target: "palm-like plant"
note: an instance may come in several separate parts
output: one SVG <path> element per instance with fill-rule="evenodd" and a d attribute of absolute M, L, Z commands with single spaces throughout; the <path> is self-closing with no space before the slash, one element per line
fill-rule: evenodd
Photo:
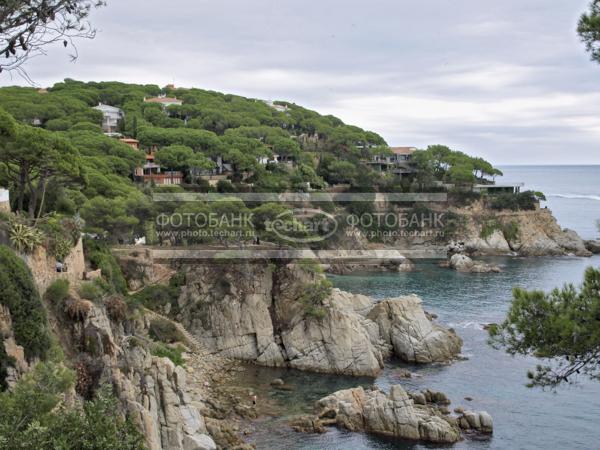
<path fill-rule="evenodd" d="M 14 222 L 10 224 L 9 232 L 11 245 L 18 251 L 24 253 L 31 253 L 35 248 L 43 243 L 43 234 L 38 230 L 19 222 Z"/>

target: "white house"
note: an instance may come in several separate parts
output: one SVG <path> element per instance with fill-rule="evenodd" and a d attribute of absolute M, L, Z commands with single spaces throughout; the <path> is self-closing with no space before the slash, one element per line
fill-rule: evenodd
<path fill-rule="evenodd" d="M 10 212 L 9 191 L 5 189 L 1 188 L 0 189 L 0 211 L 6 212 Z"/>
<path fill-rule="evenodd" d="M 93 109 L 99 110 L 103 115 L 102 128 L 105 133 L 113 133 L 117 131 L 119 123 L 124 117 L 123 111 L 119 108 L 113 106 L 107 105 L 101 103 Z"/>

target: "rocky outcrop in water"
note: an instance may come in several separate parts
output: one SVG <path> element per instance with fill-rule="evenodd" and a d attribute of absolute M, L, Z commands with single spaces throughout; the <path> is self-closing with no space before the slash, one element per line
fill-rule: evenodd
<path fill-rule="evenodd" d="M 412 296 L 385 300 L 377 305 L 369 297 L 351 294 L 335 289 L 317 305 L 307 305 L 306 295 L 323 281 L 321 275 L 306 270 L 299 264 L 276 265 L 261 263 L 238 266 L 194 265 L 187 268 L 185 285 L 179 299 L 179 319 L 209 350 L 225 356 L 268 366 L 288 367 L 319 372 L 374 376 L 382 369 L 385 358 L 394 355 L 411 362 L 449 361 L 460 352 L 461 341 L 454 332 L 432 323 L 424 314 L 419 298 Z"/>
<path fill-rule="evenodd" d="M 586 241 L 585 242 L 585 246 L 587 250 L 594 254 L 600 254 L 600 240 L 588 240 Z"/>
<path fill-rule="evenodd" d="M 454 443 L 462 439 L 458 427 L 452 425 L 432 409 L 425 406 L 417 406 L 400 385 L 391 386 L 390 393 L 386 394 L 379 390 L 365 390 L 361 387 L 336 392 L 318 401 L 316 406 L 318 418 L 335 419 L 334 425 L 353 431 L 387 435 L 405 439 L 439 443 Z"/>
<path fill-rule="evenodd" d="M 415 295 L 411 295 L 398 298 L 384 300 L 376 304 L 367 315 L 367 319 L 372 321 L 378 325 L 378 334 L 386 343 L 392 346 L 394 355 L 407 362 L 426 363 L 445 361 L 450 360 L 460 353 L 462 341 L 455 333 L 433 322 L 426 316 L 421 304 L 421 299 Z"/>
<path fill-rule="evenodd" d="M 457 416 L 451 415 L 447 407 L 451 403 L 442 392 L 424 391 L 420 393 L 408 393 L 399 385 L 393 385 L 388 395 L 377 388 L 366 390 L 361 387 L 338 391 L 316 402 L 316 418 L 306 416 L 292 424 L 298 431 L 321 432 L 322 426 L 333 425 L 353 431 L 380 434 L 400 438 L 427 442 L 452 444 L 462 439 L 462 433 L 492 434 L 493 430 L 492 420 L 488 413 L 466 411 Z"/>
<path fill-rule="evenodd" d="M 447 267 L 463 273 L 497 273 L 501 272 L 500 267 L 479 261 L 475 261 L 466 255 L 460 254 L 453 254 L 449 260 L 440 264 L 443 267 Z"/>

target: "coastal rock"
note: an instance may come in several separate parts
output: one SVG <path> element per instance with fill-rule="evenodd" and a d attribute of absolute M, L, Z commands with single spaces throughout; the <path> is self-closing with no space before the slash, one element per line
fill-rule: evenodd
<path fill-rule="evenodd" d="M 586 248 L 585 243 L 577 233 L 576 231 L 569 229 L 564 229 L 561 233 L 557 233 L 553 235 L 554 240 L 563 248 L 566 252 L 575 254 L 577 256 L 591 256 L 591 252 Z"/>
<path fill-rule="evenodd" d="M 588 240 L 584 242 L 586 249 L 590 252 L 594 254 L 600 254 L 600 240 Z"/>
<path fill-rule="evenodd" d="M 316 406 L 319 418 L 327 418 L 334 419 L 337 426 L 353 431 L 365 432 L 393 436 L 398 438 L 438 443 L 454 443 L 462 439 L 458 428 L 434 413 L 430 408 L 415 406 L 413 401 L 399 384 L 391 387 L 389 394 L 376 390 L 365 391 L 362 387 L 338 391 L 318 401 Z"/>
<path fill-rule="evenodd" d="M 323 280 L 321 274 L 308 272 L 298 264 L 289 264 L 276 267 L 261 263 L 252 263 L 242 267 L 207 265 L 194 265 L 189 267 L 179 301 L 179 320 L 210 351 L 224 356 L 268 366 L 293 368 L 318 372 L 374 376 L 382 370 L 384 359 L 394 354 L 408 362 L 447 361 L 460 351 L 460 340 L 455 334 L 428 320 L 423 312 L 420 300 L 413 296 L 389 299 L 376 305 L 371 298 L 333 289 L 330 296 L 321 301 L 316 314 L 309 313 L 303 295 Z"/>
<path fill-rule="evenodd" d="M 464 246 L 467 251 L 477 252 L 478 254 L 489 255 L 499 255 L 508 254 L 512 251 L 510 246 L 501 230 L 494 230 L 488 237 L 482 238 L 478 236 L 465 242 Z"/>
<path fill-rule="evenodd" d="M 392 345 L 394 354 L 403 360 L 409 362 L 425 363 L 447 361 L 452 359 L 461 351 L 462 341 L 453 330 L 446 329 L 430 321 L 426 316 L 422 308 L 422 300 L 415 295 L 412 295 L 384 300 L 376 304 L 366 317 L 379 326 L 379 336 L 387 343 Z"/>
<path fill-rule="evenodd" d="M 470 273 L 488 273 L 492 272 L 497 273 L 502 271 L 498 266 L 487 264 L 486 263 L 473 261 L 472 259 L 465 255 L 461 254 L 455 254 L 451 256 L 451 257 L 447 266 L 459 272 Z"/>
<path fill-rule="evenodd" d="M 463 411 L 458 418 L 458 423 L 461 429 L 467 431 L 475 432 L 483 434 L 493 434 L 493 421 L 491 416 L 485 411 L 478 412 L 470 411 Z"/>
<path fill-rule="evenodd" d="M 416 270 L 415 264 L 410 260 L 410 259 L 406 258 L 397 266 L 397 271 L 400 272 L 412 272 Z"/>

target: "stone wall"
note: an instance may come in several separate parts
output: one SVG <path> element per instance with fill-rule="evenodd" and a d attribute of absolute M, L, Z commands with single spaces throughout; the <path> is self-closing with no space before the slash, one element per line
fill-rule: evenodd
<path fill-rule="evenodd" d="M 42 295 L 50 284 L 55 280 L 60 278 L 69 280 L 70 284 L 79 284 L 84 277 L 85 265 L 82 241 L 80 238 L 76 245 L 65 259 L 64 263 L 67 268 L 67 272 L 56 273 L 56 259 L 52 256 L 48 254 L 46 249 L 42 246 L 38 246 L 31 255 L 20 255 L 24 260 L 32 272 L 37 287 Z"/>

